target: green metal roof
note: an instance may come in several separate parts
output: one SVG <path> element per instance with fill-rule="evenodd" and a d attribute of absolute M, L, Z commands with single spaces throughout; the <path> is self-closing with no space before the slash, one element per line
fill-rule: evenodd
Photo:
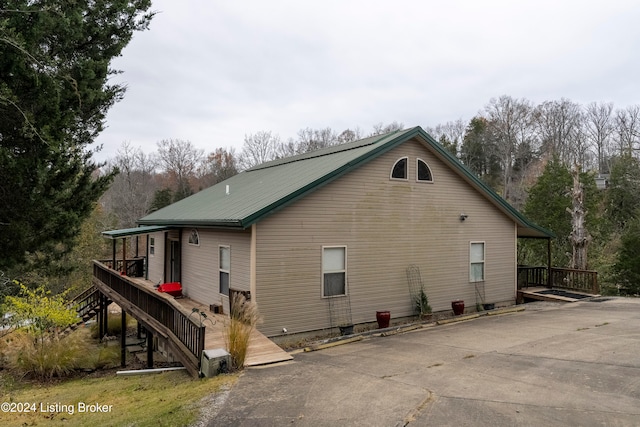
<path fill-rule="evenodd" d="M 161 231 L 169 229 L 171 227 L 159 225 L 155 225 L 153 226 L 142 226 L 133 228 L 114 230 L 107 231 L 103 231 L 102 234 L 105 238 L 116 239 L 136 235 L 152 233 L 157 231 Z"/>
<path fill-rule="evenodd" d="M 416 138 L 491 201 L 518 224 L 519 235 L 530 237 L 553 237 L 552 233 L 530 222 L 482 182 L 420 127 L 408 129 L 372 137 L 262 164 L 241 173 L 191 196 L 141 218 L 137 223 L 145 225 L 220 227 L 245 228 L 350 171 L 407 141 Z"/>

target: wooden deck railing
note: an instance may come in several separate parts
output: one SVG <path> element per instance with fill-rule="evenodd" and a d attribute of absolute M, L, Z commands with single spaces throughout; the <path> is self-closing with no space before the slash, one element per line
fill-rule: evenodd
<path fill-rule="evenodd" d="M 517 285 L 519 289 L 530 287 L 540 287 L 540 286 L 578 291 L 595 294 L 599 294 L 599 287 L 596 271 L 552 267 L 550 270 L 547 267 L 518 266 Z M 549 270 L 551 275 L 548 274 Z"/>
<path fill-rule="evenodd" d="M 518 266 L 517 283 L 519 289 L 530 287 L 548 286 L 548 269 L 545 267 Z"/>
<path fill-rule="evenodd" d="M 135 258 L 126 260 L 126 275 L 130 277 L 144 277 L 145 269 L 145 257 L 137 257 Z M 109 259 L 102 259 L 98 261 L 108 267 L 120 272 L 124 271 L 123 266 L 123 259 L 116 259 L 116 264 L 114 268 L 113 264 L 113 260 Z"/>
<path fill-rule="evenodd" d="M 595 294 L 599 294 L 599 286 L 597 278 L 597 272 L 589 270 L 580 270 L 564 268 L 551 268 L 551 277 L 550 286 L 552 287 L 578 291 Z"/>
<path fill-rule="evenodd" d="M 204 349 L 205 327 L 198 324 L 175 302 L 167 297 L 137 284 L 121 274 L 98 261 L 94 261 L 94 282 L 99 290 L 104 293 L 111 299 L 144 323 L 146 327 L 151 328 L 152 332 L 159 334 L 169 340 L 177 351 L 178 358 L 193 375 L 198 375 L 201 354 Z"/>

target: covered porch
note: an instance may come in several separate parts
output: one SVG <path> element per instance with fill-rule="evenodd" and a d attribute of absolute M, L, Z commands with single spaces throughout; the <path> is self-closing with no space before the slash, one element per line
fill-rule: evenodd
<path fill-rule="evenodd" d="M 156 290 L 155 284 L 141 277 L 128 277 L 98 261 L 94 261 L 94 276 L 93 283 L 97 290 L 104 298 L 117 304 L 127 313 L 136 319 L 147 331 L 149 336 L 154 335 L 163 339 L 174 358 L 184 365 L 191 374 L 195 376 L 199 374 L 202 352 L 209 349 L 226 348 L 223 329 L 228 316 L 211 312 L 209 307 L 187 298 L 176 298 Z M 245 366 L 255 366 L 291 360 L 292 356 L 286 352 L 254 328 L 250 339 Z M 106 318 L 102 318 L 101 323 L 106 322 Z M 154 345 L 149 341 L 148 346 Z"/>
<path fill-rule="evenodd" d="M 136 228 L 103 232 L 104 236 L 113 240 L 112 259 L 106 260 L 94 261 L 93 272 L 93 284 L 97 295 L 92 296 L 92 301 L 98 302 L 99 329 L 106 332 L 106 304 L 111 301 L 120 306 L 123 312 L 132 316 L 145 328 L 148 337 L 155 337 L 163 342 L 166 350 L 194 376 L 199 375 L 202 354 L 204 350 L 226 348 L 223 331 L 228 316 L 214 312 L 215 307 L 207 306 L 185 297 L 174 298 L 166 293 L 158 292 L 157 288 L 159 284 L 147 280 L 149 244 L 139 245 L 139 236 L 160 231 L 168 231 L 170 227 L 156 226 L 146 226 Z M 278 362 L 292 359 L 291 356 L 254 328 L 250 339 L 245 366 L 253 366 Z M 127 238 L 135 238 L 134 250 L 131 257 L 127 257 Z M 118 240 L 122 242 L 122 251 L 120 255 L 116 249 Z M 153 366 L 152 353 L 148 352 L 148 365 Z M 147 348 L 153 347 L 153 338 L 148 338 Z M 122 339 L 122 364 L 124 364 L 124 351 L 125 343 Z"/>

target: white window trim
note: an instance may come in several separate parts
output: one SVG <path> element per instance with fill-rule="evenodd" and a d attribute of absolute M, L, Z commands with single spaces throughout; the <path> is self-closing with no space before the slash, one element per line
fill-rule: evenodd
<path fill-rule="evenodd" d="M 327 246 L 322 246 L 321 253 L 321 298 L 334 298 L 347 296 L 349 291 L 348 288 L 348 279 L 347 281 L 348 274 L 347 261 L 348 257 L 347 252 L 347 245 L 329 245 Z M 339 273 L 344 271 L 345 283 L 345 293 L 338 295 L 334 295 L 324 296 L 324 277 L 325 273 Z M 325 271 L 324 266 L 324 253 L 325 249 L 330 249 L 333 248 L 344 248 L 344 270 L 339 270 Z"/>
<path fill-rule="evenodd" d="M 156 256 L 155 255 L 155 237 L 149 236 L 149 255 L 152 257 Z"/>
<path fill-rule="evenodd" d="M 416 182 L 423 183 L 433 184 L 434 180 L 434 176 L 432 171 L 429 165 L 425 160 L 420 158 L 416 158 L 416 172 L 415 176 Z M 425 164 L 429 171 L 431 178 L 431 180 L 420 180 L 419 177 L 419 162 L 421 161 Z"/>
<path fill-rule="evenodd" d="M 227 273 L 229 278 L 228 283 L 229 281 L 229 289 L 231 289 L 231 249 L 230 245 L 218 245 L 218 272 L 219 270 L 218 279 L 218 293 L 224 296 L 228 296 L 228 294 L 224 294 L 220 292 L 220 273 Z M 220 250 L 223 248 L 227 248 L 229 252 L 229 269 L 227 270 L 222 268 L 221 263 L 222 260 L 220 254 Z"/>
<path fill-rule="evenodd" d="M 188 244 L 194 246 L 200 246 L 199 239 L 199 234 L 198 230 L 194 228 L 195 229 L 191 229 L 188 239 Z M 197 243 L 192 243 L 191 240 L 191 236 L 194 232 L 195 234 L 197 239 Z"/>
<path fill-rule="evenodd" d="M 394 163 L 391 169 L 389 177 L 390 177 L 390 180 L 399 181 L 408 181 L 409 177 L 409 161 L 408 156 L 403 156 L 405 157 L 398 158 Z M 407 169 L 406 174 L 406 178 L 394 178 L 393 176 L 393 172 L 397 163 L 404 159 L 405 161 L 406 159 L 406 167 Z"/>
<path fill-rule="evenodd" d="M 469 246 L 469 279 L 470 283 L 480 283 L 486 281 L 486 241 L 470 241 Z M 483 258 L 481 262 L 472 262 L 471 257 L 471 249 L 473 244 L 482 244 L 483 252 Z M 481 280 L 475 280 L 471 277 L 472 267 L 475 264 L 483 264 L 483 276 Z"/>

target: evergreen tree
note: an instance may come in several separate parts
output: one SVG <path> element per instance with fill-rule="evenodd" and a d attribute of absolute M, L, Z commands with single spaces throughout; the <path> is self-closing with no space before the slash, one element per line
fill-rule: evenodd
<path fill-rule="evenodd" d="M 475 117 L 470 122 L 467 128 L 464 136 L 460 154 L 462 163 L 477 175 L 483 181 L 498 192 L 501 180 L 501 173 L 500 162 L 496 155 L 496 151 L 489 132 L 486 119 L 482 117 Z"/>
<path fill-rule="evenodd" d="M 154 194 L 153 200 L 150 207 L 150 212 L 153 212 L 163 208 L 169 205 L 173 202 L 174 198 L 173 192 L 168 188 L 164 188 L 160 190 L 157 190 Z"/>
<path fill-rule="evenodd" d="M 612 166 L 607 197 L 606 209 L 610 227 L 614 232 L 623 230 L 627 224 L 635 218 L 640 208 L 640 161 L 636 158 L 629 155 L 624 155 L 615 159 Z"/>
<path fill-rule="evenodd" d="M 573 186 L 573 180 L 570 170 L 555 156 L 552 160 L 548 161 L 542 174 L 530 190 L 523 212 L 526 216 L 537 224 L 553 232 L 557 236 L 552 241 L 552 265 L 559 267 L 569 267 L 571 258 L 572 248 L 569 238 L 572 229 L 570 209 L 572 205 L 572 200 L 570 192 Z M 601 198 L 600 194 L 596 187 L 593 175 L 588 173 L 580 173 L 580 179 L 584 193 L 584 205 L 587 212 L 585 222 L 587 230 L 595 239 L 599 234 L 599 221 L 598 208 Z M 524 239 L 521 243 L 521 258 L 519 262 L 532 265 L 547 265 L 547 248 L 545 243 Z"/>
<path fill-rule="evenodd" d="M 617 260 L 613 267 L 614 278 L 616 283 L 619 287 L 620 292 L 624 294 L 635 295 L 640 294 L 640 219 L 636 218 L 629 222 L 621 239 L 621 246 L 618 252 Z"/>
<path fill-rule="evenodd" d="M 111 181 L 112 175 L 96 176 L 99 165 L 92 161 L 91 145 L 103 127 L 107 110 L 124 95 L 124 86 L 107 83 L 109 76 L 117 72 L 110 68 L 110 63 L 130 41 L 134 31 L 146 29 L 153 15 L 146 12 L 150 6 L 150 0 L 98 0 L 92 1 L 54 0 L 7 0 L 0 5 L 0 271 L 25 261 L 25 254 L 39 251 L 53 257 L 59 253 L 68 250 L 84 219 L 90 215 L 95 203 Z"/>

